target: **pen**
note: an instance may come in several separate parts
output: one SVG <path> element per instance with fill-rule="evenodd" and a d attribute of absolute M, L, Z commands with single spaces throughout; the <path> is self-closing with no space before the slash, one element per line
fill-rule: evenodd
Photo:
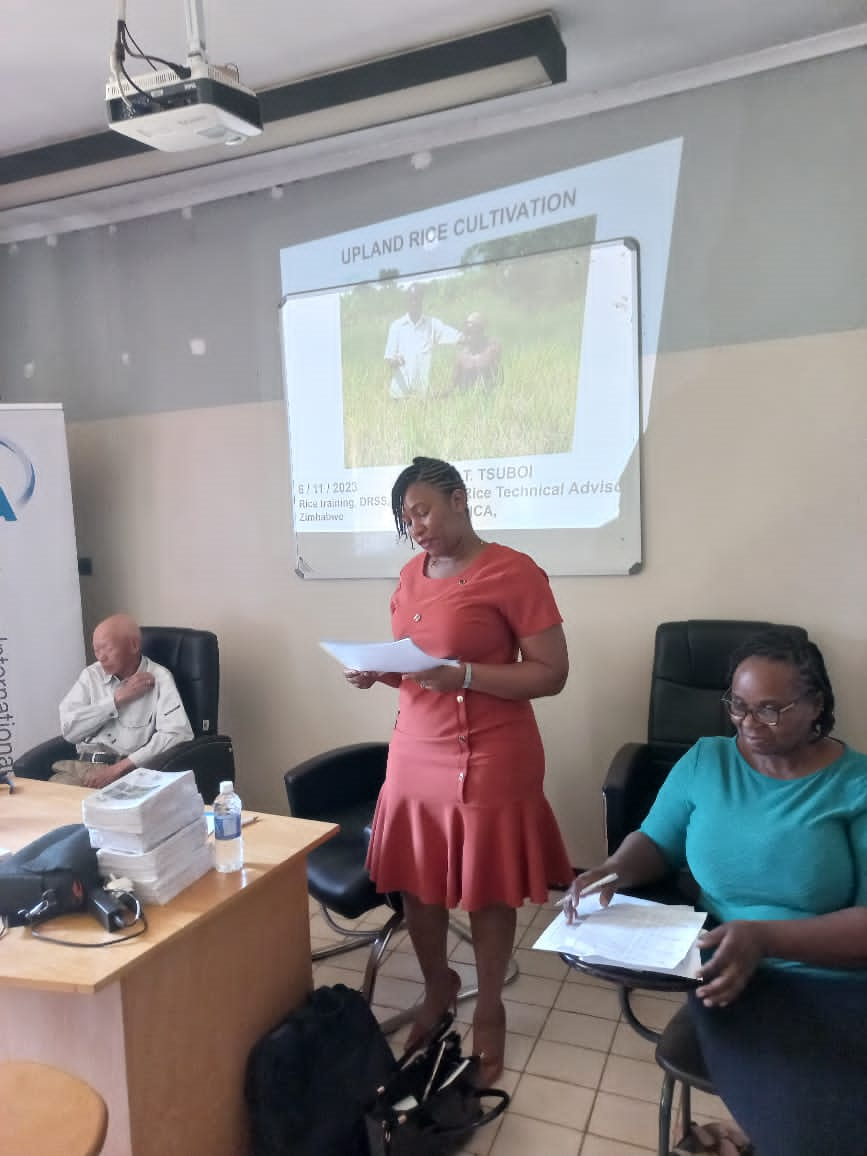
<path fill-rule="evenodd" d="M 611 873 L 584 887 L 578 894 L 578 899 L 597 893 L 609 885 L 618 881 L 619 877 L 616 873 Z M 556 902 L 556 907 L 564 906 L 571 897 L 568 894 Z"/>
<path fill-rule="evenodd" d="M 594 894 L 600 891 L 610 884 L 618 882 L 618 873 L 611 873 L 590 884 L 582 889 L 578 895 L 579 898 Z"/>

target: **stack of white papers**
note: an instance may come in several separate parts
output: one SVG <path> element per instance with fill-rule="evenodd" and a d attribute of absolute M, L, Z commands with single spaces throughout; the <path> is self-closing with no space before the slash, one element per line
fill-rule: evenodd
<path fill-rule="evenodd" d="M 445 665 L 460 665 L 456 659 L 440 658 L 429 655 L 414 644 L 411 639 L 405 638 L 394 642 L 374 643 L 361 643 L 330 641 L 321 641 L 320 646 L 347 669 L 406 674 L 416 673 Z"/>
<path fill-rule="evenodd" d="M 167 903 L 210 870 L 213 866 L 213 851 L 209 843 L 206 842 L 194 851 L 190 852 L 183 864 L 176 871 L 164 873 L 152 881 L 142 880 L 134 881 L 134 892 L 143 902 L 161 905 Z M 128 869 L 124 873 L 129 878 Z"/>
<path fill-rule="evenodd" d="M 706 919 L 706 913 L 697 912 L 690 906 L 668 905 L 616 894 L 607 908 L 602 908 L 596 895 L 581 900 L 578 919 L 568 925 L 564 913 L 559 914 L 532 947 L 536 949 L 569 953 L 588 963 L 695 978 L 700 973 L 701 961 L 696 942 Z"/>
<path fill-rule="evenodd" d="M 183 869 L 195 851 L 207 844 L 208 826 L 205 816 L 201 813 L 197 818 L 149 850 L 141 853 L 132 852 L 111 847 L 101 847 L 97 852 L 97 859 L 104 872 L 127 877 L 136 882 L 154 883 L 163 877 Z"/>
<path fill-rule="evenodd" d="M 149 851 L 180 829 L 203 815 L 204 805 L 201 795 L 197 791 L 194 795 L 178 800 L 175 809 L 147 821 L 141 831 L 119 829 L 111 825 L 113 819 L 107 818 L 102 826 L 88 826 L 91 845 L 96 848 L 110 848 L 121 851 L 143 853 Z"/>
<path fill-rule="evenodd" d="M 197 851 L 193 852 L 183 868 L 171 875 L 164 875 L 154 883 L 135 883 L 135 892 L 141 899 L 142 903 L 168 903 L 198 879 L 207 874 L 214 865 L 214 848 L 207 842 Z"/>
<path fill-rule="evenodd" d="M 121 778 L 89 796 L 82 803 L 83 820 L 86 826 L 128 832 L 143 833 L 175 812 L 180 802 L 194 798 L 198 794 L 192 770 L 165 772 L 145 768 L 136 768 Z"/>
<path fill-rule="evenodd" d="M 166 772 L 137 768 L 116 782 L 88 797 L 82 804 L 83 819 L 89 830 L 91 845 L 98 848 L 98 859 L 103 875 L 125 876 L 132 882 L 135 893 L 145 902 L 165 903 L 211 868 L 212 859 L 202 797 L 198 792 L 192 771 Z"/>

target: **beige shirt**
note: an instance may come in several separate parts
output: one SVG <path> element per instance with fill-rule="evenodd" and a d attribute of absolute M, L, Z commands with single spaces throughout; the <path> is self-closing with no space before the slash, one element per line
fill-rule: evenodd
<path fill-rule="evenodd" d="M 118 708 L 113 700 L 115 692 L 121 684 L 121 680 L 105 672 L 99 663 L 92 664 L 85 669 L 60 705 L 60 720 L 63 737 L 76 745 L 79 753 L 107 748 L 120 756 L 128 756 L 136 766 L 146 766 L 151 757 L 193 737 L 193 733 L 171 672 L 144 656 L 138 669 L 151 674 L 155 681 L 152 689 L 137 699 Z"/>
<path fill-rule="evenodd" d="M 426 393 L 429 386 L 433 346 L 440 344 L 456 345 L 462 333 L 434 317 L 423 316 L 414 322 L 408 313 L 392 323 L 389 328 L 384 356 L 386 360 L 402 357 L 402 364 L 393 367 L 389 393 L 392 398 L 402 398 L 413 394 Z"/>

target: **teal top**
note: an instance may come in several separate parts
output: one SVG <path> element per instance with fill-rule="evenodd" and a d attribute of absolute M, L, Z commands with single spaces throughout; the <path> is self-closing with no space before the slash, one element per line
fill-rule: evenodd
<path fill-rule="evenodd" d="M 803 778 L 784 780 L 765 776 L 751 767 L 738 750 L 735 738 L 702 738 L 674 765 L 641 829 L 676 868 L 688 866 L 700 889 L 700 905 L 719 921 L 807 918 L 867 903 L 867 756 L 846 747 L 832 764 Z M 867 969 L 841 971 L 811 967 L 790 961 L 770 960 L 769 965 L 826 975 L 867 976 Z"/>

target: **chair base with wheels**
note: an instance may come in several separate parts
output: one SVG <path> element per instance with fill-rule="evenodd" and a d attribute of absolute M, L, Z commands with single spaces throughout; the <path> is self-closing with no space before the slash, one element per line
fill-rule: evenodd
<path fill-rule="evenodd" d="M 392 937 L 404 926 L 400 894 L 380 894 L 370 879 L 365 865 L 375 804 L 385 776 L 388 747 L 384 742 L 368 742 L 337 748 L 307 760 L 283 775 L 291 813 L 296 817 L 338 823 L 339 834 L 310 853 L 307 860 L 308 891 L 319 902 L 326 924 L 346 939 L 342 942 L 315 950 L 313 960 L 323 960 L 370 944 L 361 992 L 372 1003 L 378 973 Z M 391 911 L 381 927 L 358 930 L 340 925 L 333 917 L 353 921 L 383 905 Z M 381 1026 L 386 1033 L 394 1031 L 414 1017 L 412 1007 L 392 1017 Z M 471 935 L 458 920 L 450 919 L 449 930 L 462 941 L 471 942 Z M 457 999 L 465 1000 L 478 994 L 475 984 L 462 987 Z M 505 983 L 514 982 L 520 972 L 513 958 Z"/>
<path fill-rule="evenodd" d="M 320 900 L 320 911 L 327 925 L 334 931 L 344 937 L 344 942 L 321 948 L 311 952 L 314 962 L 356 950 L 360 947 L 370 945 L 370 950 L 367 958 L 364 977 L 360 990 L 366 1001 L 372 1003 L 377 976 L 391 941 L 395 934 L 404 928 L 403 909 L 399 894 L 392 894 L 386 897 L 388 906 L 392 907 L 392 913 L 384 924 L 378 928 L 358 929 L 343 926 L 337 922 L 328 906 Z M 414 1007 L 396 1014 L 383 1022 L 381 1026 L 386 1035 L 398 1030 L 413 1018 Z M 449 918 L 449 932 L 462 941 L 472 943 L 472 938 L 465 927 L 456 919 Z M 463 984 L 456 998 L 458 1002 L 473 998 L 478 994 L 477 984 Z M 512 958 L 509 964 L 504 987 L 516 981 L 520 973 L 516 960 Z"/>

